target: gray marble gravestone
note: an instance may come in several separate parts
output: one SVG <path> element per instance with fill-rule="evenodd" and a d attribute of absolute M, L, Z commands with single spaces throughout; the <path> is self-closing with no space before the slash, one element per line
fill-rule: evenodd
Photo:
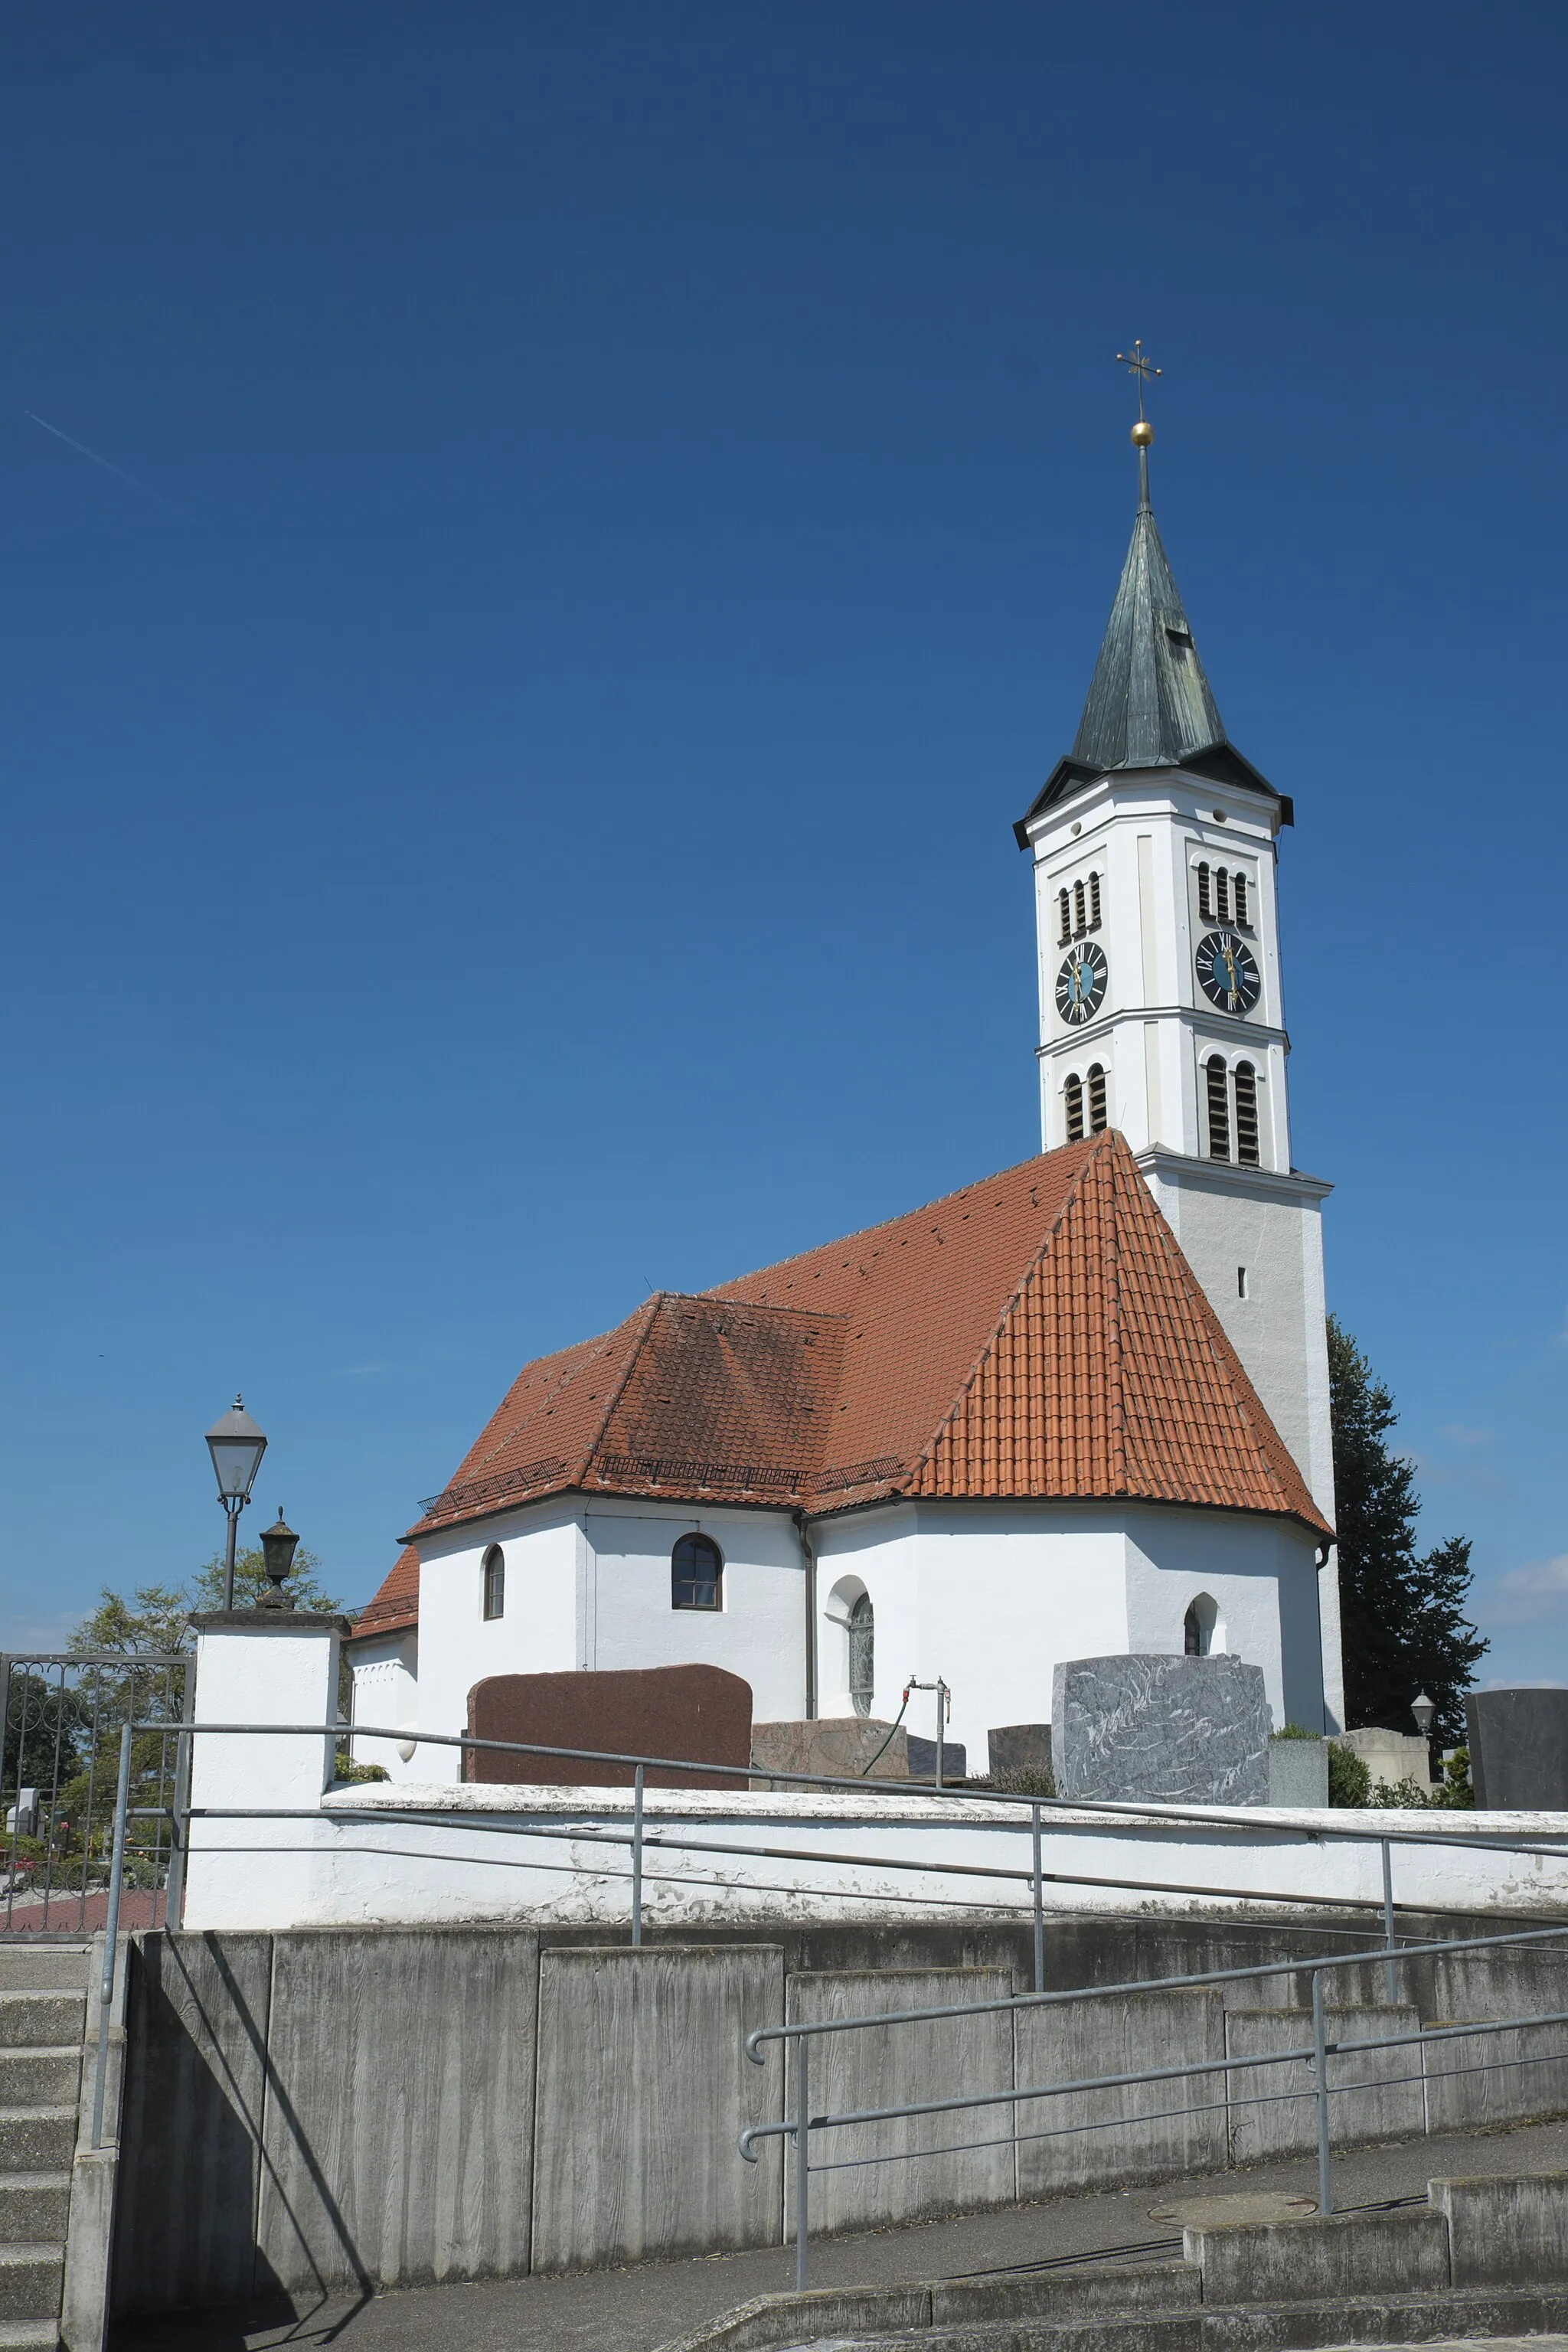
<path fill-rule="evenodd" d="M 1125 1654 L 1064 1662 L 1054 1669 L 1052 1751 L 1058 1797 L 1267 1806 L 1269 1796 L 1268 1744 L 1272 1722 L 1261 1668 L 1227 1655 Z"/>

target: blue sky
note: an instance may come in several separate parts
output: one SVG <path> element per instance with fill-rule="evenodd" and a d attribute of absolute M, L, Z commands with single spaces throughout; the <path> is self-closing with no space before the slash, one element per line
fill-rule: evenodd
<path fill-rule="evenodd" d="M 1540 7 L 1098 8 L 869 0 L 421 7 L 361 0 L 226 12 L 174 4 L 14 15 L 4 35 L 0 386 L 0 759 L 5 788 L 5 1629 L 12 1646 L 58 1636 L 103 1583 L 184 1577 L 222 1535 L 200 1435 L 239 1384 L 273 1441 L 257 1500 L 286 1510 L 351 1602 L 369 1596 L 420 1496 L 438 1487 L 524 1358 L 620 1319 L 651 1286 L 697 1287 L 912 1204 L 1037 1148 L 1030 891 L 1009 827 L 1072 735 L 1132 518 L 1128 394 L 1110 359 L 1136 333 L 1159 358 L 1155 508 L 1230 734 L 1297 803 L 1282 874 L 1296 1160 L 1327 1177 L 1330 1295 L 1397 1394 L 1432 1537 L 1473 1535 L 1489 1677 L 1568 1679 L 1568 1525 L 1561 1474 L 1568 1352 L 1563 1028 L 1563 17 Z"/>

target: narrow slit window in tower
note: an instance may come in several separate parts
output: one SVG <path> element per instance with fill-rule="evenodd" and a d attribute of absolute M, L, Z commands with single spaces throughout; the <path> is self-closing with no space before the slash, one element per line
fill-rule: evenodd
<path fill-rule="evenodd" d="M 1101 891 L 1100 877 L 1098 871 L 1092 871 L 1089 877 L 1089 928 L 1092 930 L 1101 928 Z"/>
<path fill-rule="evenodd" d="M 1213 903 L 1211 892 L 1211 871 L 1206 860 L 1197 866 L 1197 886 L 1199 916 L 1202 920 L 1208 921 L 1213 919 Z"/>
<path fill-rule="evenodd" d="M 1216 1055 L 1209 1058 L 1205 1066 L 1209 1137 L 1209 1158 L 1229 1161 L 1230 1152 L 1226 1070 L 1223 1056 Z"/>
<path fill-rule="evenodd" d="M 1067 945 L 1070 940 L 1072 934 L 1069 894 L 1068 888 L 1064 887 L 1058 892 L 1059 932 L 1058 945 Z"/>
<path fill-rule="evenodd" d="M 1229 877 L 1226 869 L 1218 868 L 1215 875 L 1217 915 L 1220 921 L 1228 921 L 1230 917 L 1229 892 Z"/>
<path fill-rule="evenodd" d="M 1082 1139 L 1084 1132 L 1083 1115 L 1083 1090 L 1081 1081 L 1074 1073 L 1067 1078 L 1065 1087 L 1068 1140 L 1072 1141 Z"/>
<path fill-rule="evenodd" d="M 1241 1164 L 1254 1166 L 1259 1165 L 1259 1141 L 1256 1073 L 1251 1063 L 1244 1061 L 1237 1065 L 1235 1076 L 1237 1156 Z"/>
<path fill-rule="evenodd" d="M 1087 929 L 1086 915 L 1085 890 L 1083 882 L 1080 878 L 1073 886 L 1074 924 L 1076 932 L 1080 934 Z"/>
<path fill-rule="evenodd" d="M 1246 875 L 1238 871 L 1234 877 L 1234 908 L 1236 923 L 1241 927 L 1248 927 L 1247 881 Z"/>
<path fill-rule="evenodd" d="M 1107 1125 L 1107 1090 L 1106 1073 L 1102 1066 L 1098 1063 L 1089 1066 L 1088 1076 L 1089 1127 L 1091 1133 L 1102 1132 Z"/>

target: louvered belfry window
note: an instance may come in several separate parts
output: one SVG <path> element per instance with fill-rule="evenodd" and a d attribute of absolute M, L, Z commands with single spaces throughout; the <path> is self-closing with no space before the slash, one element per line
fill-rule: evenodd
<path fill-rule="evenodd" d="M 1085 892 L 1083 881 L 1079 879 L 1073 884 L 1074 925 L 1076 933 L 1081 934 L 1087 929 Z"/>
<path fill-rule="evenodd" d="M 1215 875 L 1217 915 L 1220 921 L 1228 921 L 1230 918 L 1229 889 L 1229 877 L 1226 869 L 1218 868 Z"/>
<path fill-rule="evenodd" d="M 1082 1139 L 1084 1133 L 1083 1090 L 1081 1081 L 1076 1074 L 1068 1076 L 1064 1089 L 1066 1103 L 1068 1139 L 1073 1141 Z"/>
<path fill-rule="evenodd" d="M 1209 1139 L 1209 1158 L 1229 1161 L 1230 1150 L 1226 1068 L 1223 1057 L 1215 1054 L 1205 1065 Z"/>
<path fill-rule="evenodd" d="M 1058 945 L 1066 945 L 1070 941 L 1072 934 L 1069 892 L 1064 887 L 1058 893 L 1059 930 Z"/>
<path fill-rule="evenodd" d="M 1199 915 L 1201 919 L 1210 922 L 1213 919 L 1213 904 L 1211 880 L 1211 870 L 1206 861 L 1200 862 L 1196 869 Z"/>
<path fill-rule="evenodd" d="M 1089 877 L 1089 929 L 1093 930 L 1101 928 L 1101 885 L 1099 871 L 1092 871 Z"/>
<path fill-rule="evenodd" d="M 1248 927 L 1247 891 L 1248 887 L 1246 875 L 1238 871 L 1234 877 L 1234 911 L 1236 923 L 1241 927 Z"/>
<path fill-rule="evenodd" d="M 1091 1066 L 1088 1073 L 1089 1127 L 1091 1133 L 1102 1132 L 1107 1125 L 1107 1091 L 1106 1074 L 1103 1066 L 1097 1063 Z"/>
<path fill-rule="evenodd" d="M 1241 1164 L 1254 1166 L 1259 1165 L 1259 1139 L 1256 1074 L 1252 1064 L 1244 1061 L 1237 1065 L 1235 1076 L 1237 1156 Z"/>

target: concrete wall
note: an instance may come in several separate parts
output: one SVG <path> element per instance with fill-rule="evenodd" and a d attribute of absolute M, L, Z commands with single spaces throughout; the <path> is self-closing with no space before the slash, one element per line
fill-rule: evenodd
<path fill-rule="evenodd" d="M 1011 2107 L 1006 2105 L 909 2118 L 819 2135 L 812 2147 L 812 2165 L 826 2167 L 872 2154 L 894 2159 L 885 2165 L 823 2171 L 809 2186 L 812 2233 L 911 2222 L 925 2216 L 1011 2203 L 1016 2194 Z M 811 2047 L 807 2086 L 812 2112 L 837 2112 L 1012 2089 L 1014 2081 L 1012 2016 L 1003 2012 L 816 2038 Z M 786 1990 L 789 2021 L 805 2022 L 884 2011 L 1008 2000 L 1015 1990 L 1010 1971 L 970 1969 L 791 1974 Z M 795 2114 L 796 2045 L 791 2044 L 781 2114 Z M 793 2151 L 785 2179 L 785 2233 L 795 2229 Z M 773 2095 L 780 2088 L 774 2053 Z"/>
<path fill-rule="evenodd" d="M 1415 2046 L 1356 2053 L 1352 2047 L 1330 2057 L 1330 2137 L 1334 2146 L 1417 2137 L 1426 2129 L 1419 2049 Z M 1316 2148 L 1318 2130 L 1315 2075 L 1310 2063 L 1294 2058 L 1278 2064 L 1233 2068 L 1228 2078 L 1231 2161 L 1247 2165 L 1273 2156 Z M 1310 2012 L 1304 2010 L 1229 2010 L 1226 2015 L 1226 2055 L 1249 2059 L 1275 2050 L 1310 2050 L 1313 2037 Z M 1330 2006 L 1325 2020 L 1328 2041 L 1347 2043 L 1418 2031 L 1420 2021 L 1415 2005 Z"/>
<path fill-rule="evenodd" d="M 568 2271 L 778 2242 L 781 2231 L 779 2143 L 773 2140 L 757 2166 L 742 2163 L 736 2145 L 742 2128 L 769 2119 L 774 2089 L 744 2054 L 744 2036 L 756 2026 L 783 2021 L 784 1955 L 777 1947 L 555 1949 L 544 1955 L 539 1984 L 540 2053 L 535 2116 L 534 2268 Z"/>
<path fill-rule="evenodd" d="M 1150 2068 L 1219 2061 L 1213 2075 L 1045 2098 L 1021 2105 L 1016 2111 L 1018 2194 L 1026 2198 L 1223 2168 L 1226 2160 L 1225 2010 L 1220 1990 L 1205 1988 L 1018 2011 L 1016 2021 L 1016 2076 L 1019 2087 L 1139 2072 Z M 1168 2112 L 1186 2106 L 1209 2110 L 1185 2116 Z M 1110 2122 L 1114 2130 L 1080 2128 Z"/>
<path fill-rule="evenodd" d="M 768 1943 L 554 1945 L 509 1927 L 145 1936 L 134 1939 L 127 2002 L 128 2060 L 113 2289 L 120 2311 L 231 2304 L 276 2289 L 306 2308 L 327 2292 L 579 2268 L 779 2242 L 787 2217 L 780 2141 L 747 2167 L 735 2147 L 741 2129 L 791 2112 L 780 2053 L 757 2068 L 742 2053 L 747 2031 L 791 2016 L 855 2014 L 966 1997 L 1002 1998 L 1030 1979 L 1028 1933 L 953 1922 L 938 1927 L 792 1927 Z M 1291 1971 L 1261 1982 L 1132 1995 L 831 2038 L 813 2062 L 814 2113 L 1204 2060 L 1223 2071 L 1187 2084 L 1072 2095 L 1019 2108 L 986 2108 L 887 2127 L 890 2146 L 953 2153 L 814 2176 L 814 2229 L 879 2226 L 918 2214 L 1105 2183 L 1184 2177 L 1224 2164 L 1226 2114 L 1162 2118 L 1155 2110 L 1221 2100 L 1227 2053 L 1308 2046 L 1310 2032 Z M 1053 1990 L 1289 1958 L 1293 1931 L 1214 1921 L 1073 1920 L 1053 1927 L 1047 1957 Z M 1422 2070 L 1420 2051 L 1337 2058 L 1336 2075 L 1373 2077 L 1334 2102 L 1333 2144 L 1440 2127 L 1446 2112 L 1388 2078 Z M 1568 1953 L 1498 1952 L 1484 1988 L 1472 1955 L 1467 1984 L 1475 2018 L 1568 2009 Z M 1568 2031 L 1542 2027 L 1492 2039 L 1531 2063 L 1505 2076 L 1512 2116 L 1563 2111 Z M 1229 2073 L 1238 2102 L 1261 2086 L 1310 2089 L 1301 2062 Z M 1333 2011 L 1333 2039 L 1364 2038 L 1415 2011 Z M 1031 2140 L 1044 2120 L 1086 2121 L 1114 2115 L 1115 2130 Z M 1304 2116 L 1307 2127 L 1275 2129 L 1268 2146 L 1310 2145 L 1311 2099 L 1261 2113 Z M 816 2137 L 814 2165 L 866 2150 L 858 2132 Z M 1432 2062 L 1477 2043 L 1431 2044 Z"/>

